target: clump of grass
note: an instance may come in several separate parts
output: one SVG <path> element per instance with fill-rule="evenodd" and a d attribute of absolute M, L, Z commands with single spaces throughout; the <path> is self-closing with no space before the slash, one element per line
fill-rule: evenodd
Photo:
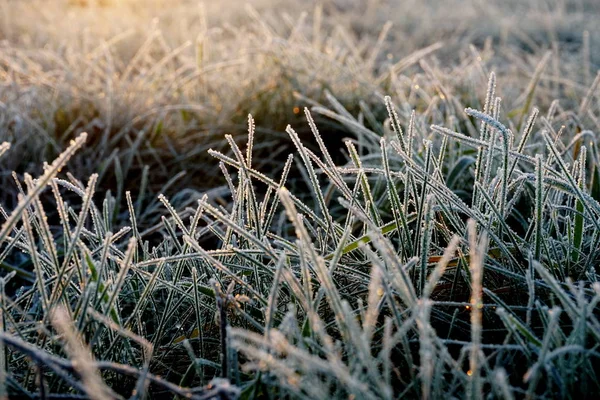
<path fill-rule="evenodd" d="M 598 164 L 584 142 L 575 153 L 536 125 L 537 109 L 526 123 L 522 141 L 515 144 L 514 134 L 502 121 L 501 100 L 488 101 L 484 112 L 466 108 L 461 118 L 475 117 L 481 127 L 478 138 L 436 124 L 422 131 L 420 116 L 414 113 L 405 128 L 392 100 L 386 100 L 392 134 L 382 137 L 340 107 L 328 113 L 354 129 L 357 138 L 347 140 L 348 164 L 335 165 L 308 108 L 305 117 L 322 154 L 309 150 L 290 126 L 287 131 L 297 150 L 297 165 L 312 196 L 297 196 L 287 188 L 292 156 L 277 181 L 253 166 L 255 121 L 249 117 L 249 139 L 244 152 L 230 136 L 231 155 L 211 150 L 227 175 L 232 199 L 227 208 L 202 197 L 194 208 L 179 212 L 164 195 L 158 197 L 162 207 L 161 240 L 149 240 L 137 225 L 134 193 L 126 192 L 130 225 L 111 234 L 115 201 L 109 195 L 102 203 L 94 199 L 96 175 L 85 185 L 70 176 L 65 180 L 57 176 L 74 152 L 85 144 L 83 134 L 37 179 L 26 176 L 19 203 L 12 211 L 2 209 L 5 219 L 1 232 L 3 277 L 0 391 L 31 397 L 35 392 L 81 394 L 99 398 L 162 393 L 194 398 L 236 396 L 394 398 L 400 396 L 435 398 L 446 396 L 481 398 L 491 394 L 507 398 L 600 393 L 597 377 L 600 287 L 597 282 L 599 202 L 591 195 L 587 172 Z M 63 235 L 58 237 L 47 222 L 46 209 L 52 205 L 40 200 L 42 191 L 52 190 Z M 475 150 L 480 161 L 456 166 L 452 142 Z M 525 142 L 533 136 L 546 141 L 534 157 Z M 220 245 L 209 250 L 201 244 L 204 237 L 214 237 Z M 80 197 L 78 204 L 64 202 L 65 190 Z M 495 75 L 491 75 L 487 98 L 494 98 Z M 457 183 L 454 168 L 472 176 Z M 468 205 L 457 192 L 457 187 L 473 196 Z"/>
<path fill-rule="evenodd" d="M 143 21 L 133 2 L 113 7 L 85 7 L 77 10 L 83 24 L 94 12 L 102 19 L 117 15 L 115 24 L 96 29 L 83 42 L 66 49 L 52 41 L 78 33 L 58 33 L 41 24 L 44 51 L 14 34 L 27 29 L 19 18 L 2 20 L 0 33 L 9 40 L 0 45 L 0 129 L 2 144 L 0 255 L 0 397 L 183 398 L 503 398 L 598 397 L 599 352 L 600 172 L 597 147 L 599 75 L 593 80 L 593 27 L 585 24 L 596 3 L 543 9 L 543 1 L 517 5 L 530 24 L 508 23 L 509 36 L 496 25 L 482 26 L 503 12 L 493 6 L 472 14 L 460 13 L 460 21 L 477 23 L 471 32 L 439 25 L 456 17 L 451 9 L 429 16 L 441 29 L 400 27 L 414 33 L 414 41 L 387 41 L 397 31 L 389 24 L 377 24 L 386 5 L 327 2 L 296 20 L 284 15 L 277 21 L 250 8 L 248 22 L 218 29 L 207 26 L 207 11 L 166 14 L 199 35 L 194 46 L 158 20 L 129 42 L 110 31 L 129 20 Z M 574 20 L 586 28 L 580 49 L 567 44 L 565 23 Z M 421 21 L 420 8 L 408 3 L 407 17 Z M 419 43 L 429 33 L 447 43 Z M 0 11 L 29 6 L 0 2 Z M 187 175 L 172 172 L 181 164 L 190 170 Z M 354 32 L 341 28 L 353 21 Z M 490 40 L 480 42 L 482 28 Z"/>

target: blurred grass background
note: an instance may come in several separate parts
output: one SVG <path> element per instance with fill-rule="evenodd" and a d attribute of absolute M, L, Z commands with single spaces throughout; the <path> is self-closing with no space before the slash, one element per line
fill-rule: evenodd
<path fill-rule="evenodd" d="M 532 102 L 542 108 L 559 96 L 562 108 L 579 101 L 593 80 L 600 61 L 598 16 L 600 3 L 590 0 L 483 1 L 479 0 L 415 0 L 313 1 L 269 0 L 202 2 L 187 0 L 0 0 L 0 139 L 13 142 L 13 153 L 2 161 L 4 170 L 37 171 L 42 161 L 54 158 L 80 131 L 90 132 L 90 144 L 72 162 L 81 180 L 100 169 L 99 185 L 119 193 L 136 187 L 145 168 L 149 169 L 148 192 L 157 194 L 176 172 L 186 171 L 169 190 L 171 194 L 183 189 L 201 192 L 223 183 L 220 172 L 208 166 L 207 149 L 222 149 L 224 132 L 244 139 L 246 118 L 250 112 L 258 123 L 255 161 L 277 172 L 291 149 L 283 130 L 287 124 L 298 125 L 303 107 L 318 104 L 330 106 L 324 95 L 327 90 L 354 115 L 367 105 L 377 119 L 384 119 L 382 96 L 389 93 L 405 112 L 401 117 L 405 122 L 413 108 L 429 117 L 431 123 L 444 123 L 447 116 L 439 106 L 441 93 L 458 98 L 463 105 L 477 104 L 483 94 L 473 89 L 485 84 L 489 71 L 494 70 L 503 83 L 500 94 L 507 99 L 502 107 L 516 115 L 525 102 L 522 94 L 543 56 L 549 52 Z M 349 129 L 334 121 L 317 115 L 327 145 L 337 154 Z M 4 204 L 14 204 L 16 191 L 4 190 L 1 199 Z M 300 136 L 310 142 L 312 136 L 304 126 L 298 126 Z M 0 184 L 6 188 L 12 177 L 3 175 Z"/>

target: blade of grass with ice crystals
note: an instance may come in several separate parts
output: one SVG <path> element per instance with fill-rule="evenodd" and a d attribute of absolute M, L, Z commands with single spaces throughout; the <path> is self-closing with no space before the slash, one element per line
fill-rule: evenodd
<path fill-rule="evenodd" d="M 39 230 L 38 233 L 49 256 L 54 272 L 55 273 L 58 271 L 60 264 L 55 242 L 48 222 L 47 216 L 40 200 L 37 196 L 33 201 L 33 206 L 34 214 L 38 221 L 38 225 Z M 33 184 L 28 178 L 27 180 L 28 185 Z"/>
<path fill-rule="evenodd" d="M 296 132 L 288 125 L 286 131 L 294 143 L 302 159 L 305 168 L 308 174 L 312 188 L 312 191 L 315 196 L 327 228 L 327 232 L 334 234 L 331 215 L 329 213 L 329 209 L 326 204 L 318 180 L 316 173 L 302 143 Z"/>
<path fill-rule="evenodd" d="M 423 214 L 424 212 L 424 217 L 421 229 L 422 229 L 421 240 L 419 248 L 419 253 L 420 261 L 418 295 L 422 295 L 425 288 L 425 282 L 427 277 L 429 249 L 431 244 L 431 237 L 435 221 L 434 216 L 435 216 L 433 208 L 435 201 L 435 197 L 432 195 L 428 195 L 424 205 Z"/>
<path fill-rule="evenodd" d="M 52 178 L 61 170 L 71 157 L 85 142 L 87 138 L 87 133 L 81 133 L 76 139 L 71 142 L 70 146 L 50 165 L 46 168 L 43 175 L 35 181 L 35 185 L 27 195 L 27 196 L 21 199 L 11 214 L 9 219 L 5 221 L 0 231 L 0 243 L 3 243 L 9 233 L 19 220 L 24 210 L 30 205 L 33 200 L 45 187 Z"/>
<path fill-rule="evenodd" d="M 484 114 L 491 114 L 493 106 L 493 100 L 495 96 L 496 84 L 496 78 L 495 73 L 492 72 L 489 77 L 484 107 Z M 481 182 L 484 173 L 483 168 L 484 147 L 477 147 L 477 153 L 475 169 L 475 182 Z M 481 121 L 480 137 L 479 139 L 484 142 L 487 140 L 487 131 L 488 129 L 486 121 Z M 474 200 L 478 199 L 477 190 L 473 189 L 472 204 L 479 204 Z"/>
<path fill-rule="evenodd" d="M 481 350 L 482 330 L 482 310 L 483 306 L 482 297 L 482 286 L 484 262 L 484 258 L 487 251 L 487 238 L 485 233 L 478 238 L 476 225 L 475 221 L 471 220 L 467 224 L 468 230 L 470 253 L 471 293 L 470 303 L 471 307 L 471 346 L 469 360 L 469 365 L 471 373 L 469 381 L 469 389 L 466 396 L 471 399 L 483 399 L 483 383 L 481 375 L 481 363 L 483 355 Z"/>
<path fill-rule="evenodd" d="M 95 288 L 93 296 L 94 302 L 91 306 L 95 309 L 99 307 L 100 303 L 108 301 L 108 297 L 98 298 L 98 293 L 104 293 L 106 288 L 105 281 L 105 271 L 107 268 L 109 262 L 108 260 L 110 248 L 113 237 L 112 233 L 108 232 L 105 237 L 101 249 L 101 253 L 99 262 L 99 266 L 96 265 L 90 256 L 86 256 L 86 262 L 91 272 L 90 281 L 95 284 Z"/>
<path fill-rule="evenodd" d="M 407 136 L 407 155 L 410 159 L 413 155 L 413 143 L 416 136 L 416 113 L 414 109 L 413 109 L 410 116 L 408 129 Z"/>
<path fill-rule="evenodd" d="M 412 252 L 410 233 L 405 210 L 399 196 L 397 188 L 391 174 L 386 143 L 386 141 L 383 137 L 380 142 L 381 146 L 382 162 L 384 168 L 388 194 L 390 201 L 396 227 L 399 231 L 401 239 L 401 244 L 404 255 L 407 258 Z"/>
<path fill-rule="evenodd" d="M 74 308 L 73 313 L 73 320 L 75 324 L 77 331 L 81 333 L 87 321 L 87 313 L 86 311 L 89 305 L 93 304 L 93 300 L 92 296 L 95 291 L 96 283 L 89 281 L 85 283 L 82 292 Z M 81 258 L 85 263 L 89 258 L 89 249 L 84 249 L 82 252 Z"/>
<path fill-rule="evenodd" d="M 451 240 L 444 252 L 444 253 L 437 263 L 437 264 L 434 270 L 430 275 L 426 285 L 422 292 L 422 298 L 429 298 L 436 286 L 440 279 L 443 275 L 447 266 L 452 259 L 456 251 L 458 245 L 460 241 L 460 237 L 455 235 Z"/>
<path fill-rule="evenodd" d="M 372 338 L 380 312 L 381 297 L 383 296 L 384 292 L 382 287 L 383 283 L 383 275 L 380 268 L 372 268 L 370 278 L 368 289 L 367 306 L 366 312 L 365 312 L 362 325 L 365 338 L 368 344 L 368 347 L 372 347 Z"/>
<path fill-rule="evenodd" d="M 64 200 L 61 194 L 57 183 L 55 178 L 50 181 L 50 184 L 54 198 L 56 203 L 56 207 L 57 213 L 60 219 L 61 225 L 64 232 L 70 231 L 69 217 Z M 66 248 L 68 247 L 68 242 L 69 238 L 65 235 L 63 235 L 62 242 L 63 247 Z"/>
<path fill-rule="evenodd" d="M 385 99 L 385 103 L 390 121 L 393 130 L 396 134 L 402 150 L 406 153 L 407 151 L 407 145 L 405 141 L 404 134 L 401 127 L 398 116 L 396 112 L 395 107 L 390 97 L 386 95 Z"/>
<path fill-rule="evenodd" d="M 311 271 L 315 269 L 314 265 L 310 265 L 306 257 L 306 253 L 310 250 L 306 249 L 308 245 L 297 238 L 296 245 L 298 252 L 298 257 L 301 282 L 303 286 L 304 292 L 304 296 L 311 304 L 314 303 L 314 293 L 313 289 Z M 314 308 L 311 312 L 317 312 Z M 298 218 L 303 219 L 299 215 Z"/>
<path fill-rule="evenodd" d="M 417 221 L 421 227 L 424 219 L 424 212 L 428 190 L 428 184 L 431 176 L 429 170 L 431 165 L 432 155 L 432 142 L 427 140 L 426 139 L 423 143 L 425 147 L 425 159 L 423 179 L 421 182 L 421 190 L 419 199 L 417 202 L 416 192 L 415 194 L 415 198 L 417 210 Z M 421 240 L 421 230 L 417 228 L 414 238 L 413 249 L 416 249 L 419 244 Z"/>
<path fill-rule="evenodd" d="M 31 257 L 36 277 L 36 284 L 42 303 L 42 310 L 44 317 L 48 317 L 50 309 L 49 306 L 50 302 L 48 298 L 48 295 L 45 284 L 46 280 L 43 268 L 40 262 L 35 239 L 32 228 L 30 224 L 30 217 L 27 209 L 24 209 L 22 213 L 23 225 L 26 233 L 29 246 L 29 254 Z"/>
<path fill-rule="evenodd" d="M 332 175 L 334 180 L 341 183 L 336 186 L 339 186 L 341 191 L 342 189 L 343 191 L 344 181 L 338 172 L 335 164 L 330 154 L 316 125 L 308 108 L 304 108 L 304 112 L 310 128 L 322 154 L 325 160 L 325 164 Z M 304 150 L 308 152 L 308 148 Z"/>
<path fill-rule="evenodd" d="M 595 219 L 593 210 L 600 211 L 600 205 L 594 199 L 590 199 L 587 201 L 581 189 L 571 174 L 563 159 L 560 155 L 556 147 L 546 131 L 543 131 L 542 134 L 555 159 L 561 168 L 565 177 L 567 178 L 571 191 L 584 208 L 586 212 L 590 215 L 590 219 L 597 229 L 600 229 L 600 223 L 596 217 Z M 590 208 L 594 205 L 594 209 Z"/>
<path fill-rule="evenodd" d="M 583 243 L 584 233 L 584 206 L 579 198 L 576 202 L 574 221 L 574 227 L 571 257 L 573 263 L 576 264 L 579 260 Z M 585 174 L 586 166 L 586 147 L 582 147 L 580 150 L 578 184 L 580 189 L 585 189 L 586 185 L 586 178 Z"/>
<path fill-rule="evenodd" d="M 313 152 L 306 148 L 305 150 L 311 159 L 317 166 L 320 170 L 319 172 L 325 173 L 330 180 L 330 182 L 328 182 L 329 186 L 334 188 L 338 190 L 348 199 L 353 195 L 340 173 L 341 168 L 334 165 L 330 167 L 317 157 Z M 350 168 L 344 168 L 343 171 L 348 171 Z M 324 198 L 329 201 L 327 194 Z"/>
<path fill-rule="evenodd" d="M 536 260 L 540 260 L 543 235 L 543 220 L 544 198 L 543 176 L 544 172 L 543 167 L 543 157 L 539 153 L 536 157 L 536 163 L 535 172 L 536 176 L 535 189 L 535 207 L 534 211 L 535 223 L 535 235 L 534 254 Z"/>
<path fill-rule="evenodd" d="M 370 130 L 352 118 L 347 117 L 322 107 L 316 106 L 311 109 L 312 111 L 332 119 L 341 123 L 349 129 L 353 131 L 358 135 L 362 135 L 365 139 L 369 139 L 370 141 L 375 142 L 379 141 L 380 137 L 377 133 Z"/>
<path fill-rule="evenodd" d="M 416 323 L 419 333 L 419 357 L 420 359 L 419 372 L 421 384 L 421 395 L 423 400 L 429 400 L 431 395 L 431 389 L 433 377 L 435 360 L 436 356 L 435 351 L 435 347 L 432 340 L 433 330 L 430 324 L 430 320 L 431 300 L 427 299 L 420 299 L 416 305 Z"/>
<path fill-rule="evenodd" d="M 190 233 L 188 229 L 176 210 L 170 203 L 168 199 L 162 194 L 159 194 L 158 199 L 165 207 L 169 212 L 169 213 L 177 225 L 178 228 L 185 234 L 189 235 Z M 130 216 L 131 218 L 135 218 L 134 216 Z M 139 236 L 135 236 L 137 240 Z M 132 220 L 132 226 L 134 221 Z"/>
<path fill-rule="evenodd" d="M 491 181 L 492 171 L 494 165 L 495 155 L 495 148 L 494 144 L 498 138 L 498 129 L 491 129 L 490 136 L 488 140 L 489 144 L 487 151 L 484 171 L 483 178 L 483 187 L 487 190 L 491 190 L 494 186 L 492 185 L 493 181 Z M 497 97 L 492 110 L 495 116 L 497 108 L 500 108 L 500 99 L 501 98 Z M 481 198 L 479 198 L 478 208 L 481 208 Z M 495 119 L 493 115 L 491 119 Z"/>
<path fill-rule="evenodd" d="M 196 329 L 198 333 L 200 358 L 204 358 L 204 343 L 203 322 L 201 314 L 200 303 L 201 305 L 199 287 L 198 283 L 199 281 L 197 273 L 197 269 L 193 268 L 192 271 L 192 276 L 194 303 L 194 309 L 196 321 Z M 200 379 L 203 380 L 203 373 L 204 369 L 203 366 L 199 366 L 200 372 Z"/>
<path fill-rule="evenodd" d="M 531 113 L 526 123 L 524 128 L 518 145 L 516 151 L 518 153 L 522 153 L 524 149 L 528 139 L 533 131 L 534 126 L 540 111 L 536 108 L 534 108 Z M 509 172 L 509 176 L 511 176 L 515 169 L 518 161 L 516 158 L 512 163 Z"/>
<path fill-rule="evenodd" d="M 133 232 L 133 236 L 136 240 L 136 246 L 134 249 L 134 253 L 133 257 L 134 262 L 137 262 L 139 258 L 138 255 L 138 246 L 137 244 L 141 244 L 141 238 L 138 230 L 137 221 L 136 217 L 135 210 L 131 196 L 131 192 L 127 190 L 125 194 L 131 227 Z"/>
<path fill-rule="evenodd" d="M 378 212 L 376 204 L 373 198 L 369 183 L 367 177 L 362 168 L 362 163 L 358 154 L 354 146 L 351 141 L 346 141 L 345 143 L 352 161 L 354 163 L 355 167 L 359 169 L 359 177 L 364 198 L 365 198 L 365 204 L 368 208 L 374 221 L 379 225 L 383 224 L 382 223 L 381 217 Z"/>
<path fill-rule="evenodd" d="M 114 286 L 112 292 L 106 305 L 106 310 L 105 315 L 111 314 L 109 315 L 115 323 L 121 325 L 120 318 L 118 311 L 118 307 L 113 307 L 113 306 L 117 299 L 125 282 L 125 279 L 129 270 L 132 265 L 134 251 L 136 246 L 136 242 L 135 238 L 131 238 L 128 244 L 124 259 L 120 263 L 120 269 Z M 110 289 L 107 286 L 105 293 Z"/>

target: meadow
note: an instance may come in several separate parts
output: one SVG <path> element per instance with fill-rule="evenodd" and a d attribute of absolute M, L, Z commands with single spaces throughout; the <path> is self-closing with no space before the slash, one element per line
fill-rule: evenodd
<path fill-rule="evenodd" d="M 473 399 L 600 399 L 600 2 L 593 0 L 310 0 L 305 2 L 289 0 L 0 0 L 0 398 L 85 399 L 328 399 L 464 398 Z"/>

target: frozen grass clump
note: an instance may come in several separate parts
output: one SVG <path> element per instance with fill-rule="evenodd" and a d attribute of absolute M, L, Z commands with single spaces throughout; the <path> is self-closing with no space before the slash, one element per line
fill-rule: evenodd
<path fill-rule="evenodd" d="M 96 197 L 97 174 L 84 184 L 67 173 L 67 179 L 59 178 L 70 157 L 83 146 L 87 135 L 80 135 L 36 180 L 28 175 L 17 181 L 20 202 L 11 210 L 2 208 L 5 221 L 0 232 L 2 269 L 9 273 L 1 278 L 0 392 L 31 397 L 34 393 L 84 395 L 94 398 L 173 395 L 192 398 L 237 397 L 339 398 L 456 397 L 482 398 L 563 397 L 600 393 L 596 372 L 600 364 L 598 306 L 600 291 L 596 267 L 600 259 L 600 209 L 597 187 L 598 163 L 594 135 L 552 131 L 557 108 L 548 110 L 544 117 L 533 107 L 516 134 L 507 126 L 496 91 L 496 77 L 491 73 L 482 109 L 457 112 L 454 126 L 424 126 L 426 120 L 414 112 L 406 122 L 389 96 L 384 101 L 389 113 L 381 135 L 356 118 L 331 96 L 332 109 L 314 108 L 343 122 L 356 136 L 346 141 L 347 164 L 335 164 L 308 109 L 304 112 L 319 152 L 307 148 L 290 125 L 286 130 L 296 149 L 283 167 L 281 176 L 274 180 L 253 166 L 256 124 L 249 116 L 248 140 L 244 150 L 229 136 L 230 155 L 211 150 L 225 176 L 231 200 L 222 206 L 203 197 L 191 208 L 176 210 L 166 196 L 158 196 L 162 223 L 145 232 L 137 225 L 135 193 L 125 193 L 129 223 L 115 232 L 112 222 L 116 201 L 109 195 L 101 202 Z M 304 178 L 305 195 L 292 193 L 288 176 L 294 171 Z M 460 126 L 471 126 L 476 134 L 454 130 Z M 54 202 L 42 201 L 44 191 L 50 192 Z M 50 221 L 47 216 L 52 207 L 58 219 Z M 80 200 L 65 202 L 68 191 Z"/>
<path fill-rule="evenodd" d="M 359 398 L 600 398 L 599 304 L 600 223 L 599 100 L 597 1 L 511 1 L 483 5 L 478 1 L 446 2 L 443 8 L 426 1 L 324 1 L 302 14 L 299 2 L 259 0 L 215 22 L 221 5 L 172 0 L 82 1 L 0 1 L 0 232 L 0 398 Z"/>

